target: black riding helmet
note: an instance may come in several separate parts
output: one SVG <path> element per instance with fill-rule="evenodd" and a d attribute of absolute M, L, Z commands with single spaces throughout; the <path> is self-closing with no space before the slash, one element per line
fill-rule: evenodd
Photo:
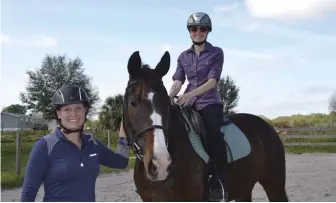
<path fill-rule="evenodd" d="M 86 117 L 90 107 L 90 99 L 84 89 L 78 86 L 74 85 L 66 85 L 64 86 L 63 86 L 54 93 L 52 100 L 52 104 L 55 109 L 56 110 L 60 108 L 61 107 L 69 104 L 84 103 L 84 107 L 88 108 L 86 113 L 85 116 Z M 83 130 L 84 126 L 83 124 L 80 129 L 72 130 L 68 129 L 63 126 L 61 122 L 57 117 L 56 111 L 55 112 L 57 121 L 59 122 L 61 128 L 67 133 L 75 132 L 79 132 Z"/>
<path fill-rule="evenodd" d="M 65 85 L 56 91 L 53 96 L 52 103 L 55 108 L 66 105 L 70 104 L 79 103 L 84 103 L 89 106 L 90 104 L 90 100 L 85 90 L 82 88 L 78 86 L 72 85 Z"/>

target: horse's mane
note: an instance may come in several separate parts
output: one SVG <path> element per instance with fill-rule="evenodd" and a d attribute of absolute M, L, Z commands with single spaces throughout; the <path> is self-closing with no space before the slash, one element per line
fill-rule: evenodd
<path fill-rule="evenodd" d="M 149 64 L 143 63 L 142 64 L 141 70 L 142 69 L 152 69 L 152 68 Z"/>

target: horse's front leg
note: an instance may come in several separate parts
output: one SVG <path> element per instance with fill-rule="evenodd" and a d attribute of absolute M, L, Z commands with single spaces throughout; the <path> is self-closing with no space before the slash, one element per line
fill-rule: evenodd
<path fill-rule="evenodd" d="M 153 200 L 152 192 L 148 191 L 149 190 L 145 191 L 147 190 L 143 190 L 141 191 L 136 191 L 140 199 L 144 202 L 152 202 Z"/>

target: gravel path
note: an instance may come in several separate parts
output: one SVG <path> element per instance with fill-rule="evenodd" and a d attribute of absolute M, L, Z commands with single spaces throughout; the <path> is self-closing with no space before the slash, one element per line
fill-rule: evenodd
<path fill-rule="evenodd" d="M 314 201 L 325 202 L 336 201 L 336 154 L 300 154 L 302 155 L 287 154 L 287 191 L 290 201 L 306 201 L 310 202 Z M 130 172 L 125 172 L 105 175 L 98 178 L 96 188 L 96 201 L 140 201 L 136 193 L 132 179 L 133 175 L 131 170 Z M 1 197 L 2 201 L 19 201 L 21 189 L 15 189 L 2 191 Z M 265 193 L 261 186 L 258 183 L 253 190 L 253 201 L 268 201 Z M 41 187 L 36 200 L 41 202 L 43 194 L 43 188 Z"/>

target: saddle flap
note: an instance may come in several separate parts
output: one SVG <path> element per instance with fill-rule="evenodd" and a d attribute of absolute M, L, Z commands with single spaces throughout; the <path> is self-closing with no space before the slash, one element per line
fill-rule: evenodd
<path fill-rule="evenodd" d="M 184 120 L 187 125 L 189 129 L 189 133 L 192 130 L 194 132 L 198 135 L 199 135 L 202 140 L 203 144 L 206 144 L 206 132 L 203 120 L 200 114 L 197 110 L 192 107 L 188 106 L 184 107 L 181 107 L 181 112 L 184 118 Z"/>

